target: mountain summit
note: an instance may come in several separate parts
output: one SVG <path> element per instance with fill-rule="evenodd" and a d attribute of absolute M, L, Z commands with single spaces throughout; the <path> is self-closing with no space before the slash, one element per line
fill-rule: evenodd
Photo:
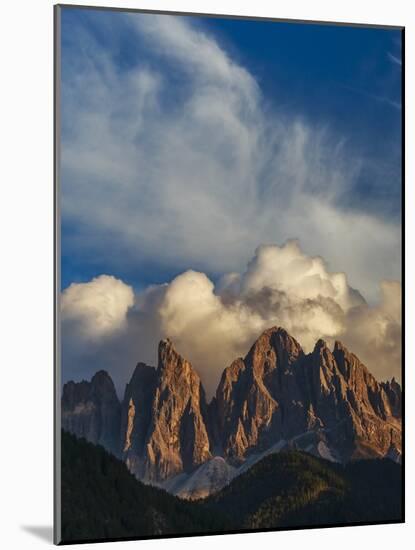
<path fill-rule="evenodd" d="M 206 407 L 205 394 L 199 377 L 190 363 L 177 352 L 169 339 L 160 341 L 158 353 L 158 365 L 151 409 L 151 416 L 148 424 L 141 476 L 150 481 L 160 481 L 184 471 L 188 472 L 200 465 L 211 457 L 208 431 L 205 423 Z M 138 412 L 140 407 L 140 401 L 137 405 Z M 127 406 L 124 399 L 123 407 Z"/>
<path fill-rule="evenodd" d="M 264 332 L 254 344 L 244 359 L 239 359 L 224 371 L 212 405 L 216 411 L 213 415 L 219 424 L 220 444 L 224 455 L 241 461 L 253 450 L 263 450 L 280 440 L 290 441 L 304 434 L 316 433 L 316 444 L 323 443 L 329 447 L 338 460 L 345 461 L 355 458 L 385 456 L 391 444 L 400 449 L 401 433 L 401 398 L 400 387 L 395 383 L 379 384 L 362 363 L 340 343 L 336 342 L 333 353 L 322 339 L 317 342 L 312 353 L 306 355 L 297 341 L 281 328 L 275 327 Z"/>
<path fill-rule="evenodd" d="M 359 458 L 389 457 L 399 462 L 401 450 L 401 389 L 396 380 L 379 383 L 358 358 L 341 343 L 336 341 L 332 352 L 323 340 L 318 340 L 312 352 L 306 355 L 298 342 L 281 327 L 272 327 L 261 334 L 244 358 L 237 358 L 224 370 L 215 395 L 208 406 L 200 378 L 190 363 L 178 353 L 169 339 L 162 340 L 159 344 L 157 369 L 139 362 L 126 388 L 122 404 L 118 402 L 108 373 L 98 372 L 90 382 L 69 382 L 63 387 L 62 406 L 62 428 L 100 444 L 123 459 L 132 473 L 146 482 L 162 485 L 176 493 L 186 497 L 183 487 L 189 487 L 190 475 L 193 494 L 198 495 L 197 480 L 203 480 L 203 495 L 209 494 L 207 479 L 215 491 L 221 482 L 213 478 L 216 471 L 224 484 L 265 455 L 286 448 L 300 449 L 329 460 L 345 462 Z M 225 460 L 218 469 L 218 456 Z"/>

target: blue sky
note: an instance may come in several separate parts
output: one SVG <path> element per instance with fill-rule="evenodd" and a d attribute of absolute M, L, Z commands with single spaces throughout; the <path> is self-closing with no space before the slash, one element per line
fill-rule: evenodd
<path fill-rule="evenodd" d="M 262 96 L 262 110 L 282 120 L 299 118 L 312 128 L 323 128 L 332 133 L 345 150 L 343 155 L 357 158 L 360 165 L 352 183 L 343 190 L 339 188 L 336 200 L 343 208 L 372 214 L 380 220 L 399 221 L 400 211 L 401 112 L 400 107 L 400 31 L 391 29 L 363 28 L 225 19 L 188 17 L 184 18 L 188 26 L 206 33 L 236 63 L 248 71 L 256 81 Z M 120 74 L 127 74 L 141 67 L 158 70 L 169 84 L 161 93 L 162 109 L 180 110 L 183 98 L 194 83 L 178 59 L 171 59 L 127 26 L 124 13 L 63 8 L 62 15 L 63 155 L 72 132 L 74 121 L 84 106 L 74 115 L 65 101 L 68 94 L 76 95 L 80 91 L 73 86 L 73 78 L 85 79 L 85 59 L 100 71 L 100 63 L 110 62 Z M 67 215 L 63 206 L 62 235 L 62 289 L 74 281 L 84 281 L 100 273 L 115 273 L 137 287 L 167 280 L 185 268 L 183 261 L 163 261 L 146 253 L 145 258 L 133 257 L 134 251 L 104 227 L 87 227 L 75 216 Z M 189 256 L 184 259 L 192 267 L 205 269 L 213 278 L 222 272 L 217 262 L 211 266 Z M 63 191 L 72 184 L 63 166 L 62 179 Z M 279 243 L 290 236 L 276 233 L 268 238 Z M 151 15 L 131 14 L 129 18 L 144 21 Z M 103 240 L 108 243 L 107 250 L 94 245 Z M 94 99 L 83 94 L 78 105 Z M 301 234 L 292 234 L 292 238 L 302 238 Z M 239 267 L 236 258 L 232 268 Z"/>
<path fill-rule="evenodd" d="M 309 351 L 321 336 L 331 345 L 339 338 L 380 378 L 400 377 L 401 345 L 401 175 L 400 34 L 398 30 L 158 15 L 62 8 L 61 162 L 63 379 L 85 377 L 104 367 L 112 374 L 120 393 L 138 359 L 155 365 L 158 339 L 168 336 L 195 365 L 211 396 L 223 368 L 236 357 L 244 355 L 260 332 L 276 324 L 284 327 Z"/>

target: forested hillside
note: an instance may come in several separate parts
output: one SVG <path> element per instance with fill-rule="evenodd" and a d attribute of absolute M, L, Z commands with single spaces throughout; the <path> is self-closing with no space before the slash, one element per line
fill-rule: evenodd
<path fill-rule="evenodd" d="M 63 431 L 62 440 L 62 540 L 70 542 L 92 539 L 144 537 L 162 535 L 201 532 L 220 527 L 221 523 L 214 519 L 214 512 L 207 512 L 162 490 L 142 484 L 129 472 L 125 464 L 106 451 L 103 447 L 92 444 Z"/>
<path fill-rule="evenodd" d="M 346 465 L 334 464 L 302 452 L 292 451 L 269 455 L 233 481 L 218 493 L 200 501 L 184 501 L 164 491 L 138 481 L 128 470 L 125 464 L 101 447 L 81 439 L 62 431 L 62 542 L 110 538 L 139 538 L 164 535 L 202 533 L 254 529 L 280 528 L 297 526 L 396 521 L 401 521 L 401 466 L 387 459 L 353 462 Z"/>
<path fill-rule="evenodd" d="M 352 522 L 397 521 L 401 520 L 401 466 L 387 459 L 379 460 L 365 460 L 349 463 L 345 465 L 331 463 L 302 452 L 290 451 L 268 456 L 219 492 L 205 500 L 202 505 L 206 510 L 219 512 L 227 516 L 228 528 L 260 529 L 264 528 L 331 524 Z"/>

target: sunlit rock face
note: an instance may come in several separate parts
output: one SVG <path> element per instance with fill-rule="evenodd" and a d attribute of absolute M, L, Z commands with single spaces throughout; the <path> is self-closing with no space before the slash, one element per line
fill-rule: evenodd
<path fill-rule="evenodd" d="M 178 354 L 169 340 L 162 340 L 159 345 L 159 359 L 157 369 L 143 364 L 138 364 L 131 380 L 127 386 L 123 402 L 121 434 L 122 438 L 122 453 L 130 470 L 142 479 L 156 483 L 183 471 L 189 472 L 211 457 L 209 438 L 205 421 L 207 407 L 204 393 L 199 376 L 193 369 L 191 364 Z"/>
<path fill-rule="evenodd" d="M 90 382 L 69 382 L 63 387 L 62 404 L 62 427 L 95 443 L 101 444 L 124 460 L 132 473 L 146 482 L 161 485 L 191 499 L 214 491 L 266 453 L 292 448 L 301 449 L 329 460 L 346 461 L 358 458 L 388 457 L 398 462 L 401 458 L 401 414 L 402 398 L 400 385 L 395 380 L 379 383 L 357 357 L 337 341 L 331 351 L 323 340 L 318 340 L 312 352 L 305 354 L 299 343 L 280 327 L 272 327 L 261 334 L 244 358 L 237 358 L 224 371 L 214 397 L 208 406 L 199 375 L 190 363 L 178 353 L 168 338 L 159 343 L 157 368 L 139 362 L 126 386 L 122 404 L 118 400 L 111 378 L 103 371 L 98 372 Z"/>
<path fill-rule="evenodd" d="M 182 471 L 190 471 L 211 457 L 208 433 L 205 422 L 206 416 L 206 403 L 204 391 L 199 377 L 190 363 L 178 354 L 169 340 L 162 340 L 159 345 L 159 356 L 156 387 L 152 407 L 152 416 L 147 438 L 145 453 L 145 476 L 151 480 L 165 479 Z"/>
<path fill-rule="evenodd" d="M 255 450 L 263 450 L 279 440 L 288 440 L 311 430 L 324 432 L 325 438 L 340 461 L 359 457 L 384 456 L 392 443 L 399 451 L 401 444 L 401 394 L 399 385 L 395 380 L 380 385 L 362 363 L 339 342 L 335 343 L 333 353 L 322 339 L 317 342 L 312 353 L 304 354 L 299 343 L 282 328 L 274 327 L 264 332 L 254 344 L 245 358 L 234 361 L 224 372 L 211 406 L 213 410 L 211 414 L 218 426 L 213 432 L 224 455 L 235 462 L 244 460 L 249 453 Z"/>

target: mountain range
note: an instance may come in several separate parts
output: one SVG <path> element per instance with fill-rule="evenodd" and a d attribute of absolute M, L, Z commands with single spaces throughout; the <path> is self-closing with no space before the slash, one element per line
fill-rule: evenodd
<path fill-rule="evenodd" d="M 157 368 L 139 362 L 126 386 L 122 402 L 118 399 L 112 379 L 105 371 L 98 371 L 90 381 L 66 382 L 62 394 L 62 429 L 101 445 L 125 463 L 131 473 L 144 482 L 162 487 L 173 494 L 192 499 L 202 498 L 218 491 L 268 455 L 278 452 L 297 449 L 333 462 L 345 463 L 359 459 L 388 457 L 397 462 L 401 461 L 401 388 L 398 381 L 378 382 L 361 361 L 341 343 L 336 341 L 331 351 L 323 340 L 318 340 L 312 352 L 305 353 L 298 342 L 281 327 L 272 327 L 261 334 L 244 358 L 238 358 L 225 368 L 213 399 L 208 404 L 200 377 L 189 361 L 182 357 L 168 338 L 159 343 Z"/>

